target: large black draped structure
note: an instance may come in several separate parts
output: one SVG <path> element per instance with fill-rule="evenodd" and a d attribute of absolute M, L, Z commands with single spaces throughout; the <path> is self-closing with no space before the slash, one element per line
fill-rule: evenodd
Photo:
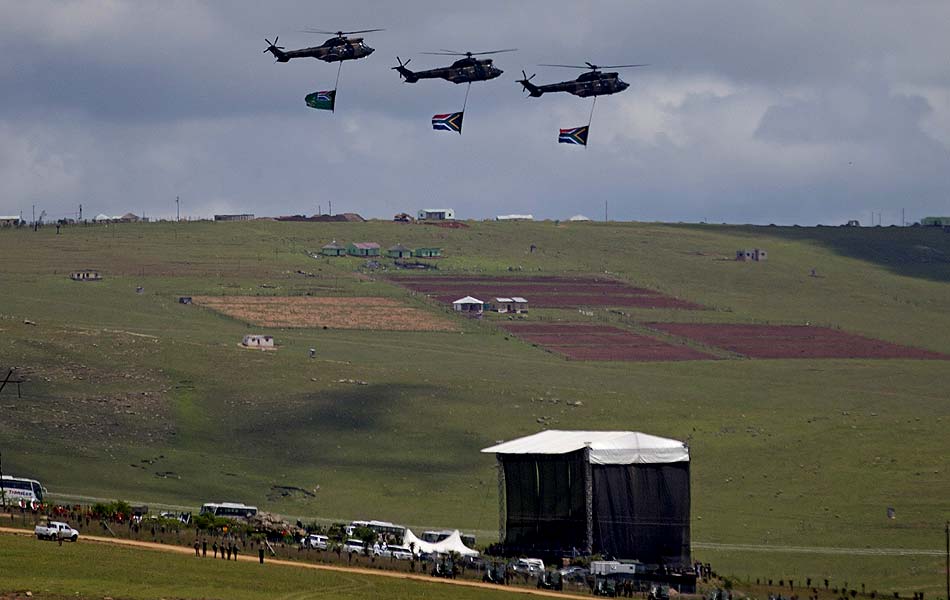
<path fill-rule="evenodd" d="M 677 567 L 690 565 L 690 486 L 688 450 L 679 442 L 632 432 L 560 432 L 550 431 L 483 450 L 496 453 L 502 478 L 503 544 L 512 552 L 551 556 L 563 556 L 578 552 L 595 553 L 620 559 L 635 559 L 645 563 Z M 653 441 L 659 448 L 647 447 Z"/>

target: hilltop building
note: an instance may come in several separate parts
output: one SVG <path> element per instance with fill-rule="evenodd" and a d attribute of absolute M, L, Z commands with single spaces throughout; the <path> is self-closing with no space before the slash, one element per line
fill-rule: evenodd
<path fill-rule="evenodd" d="M 70 275 L 70 279 L 77 281 L 102 281 L 102 276 L 98 271 L 86 269 L 72 272 Z"/>
<path fill-rule="evenodd" d="M 396 244 L 387 250 L 387 256 L 394 259 L 409 258 L 413 257 L 413 251 L 409 248 L 400 244 Z"/>
<path fill-rule="evenodd" d="M 499 215 L 495 217 L 495 221 L 533 221 L 534 219 L 533 214 L 510 214 L 508 215 Z"/>
<path fill-rule="evenodd" d="M 946 227 L 950 226 L 950 217 L 936 217 L 932 216 L 921 219 L 920 224 L 923 226 Z"/>
<path fill-rule="evenodd" d="M 491 304 L 491 309 L 499 313 L 514 313 L 519 314 L 528 312 L 528 301 L 522 297 L 512 296 L 514 297 L 496 297 Z"/>
<path fill-rule="evenodd" d="M 452 304 L 455 311 L 471 315 L 482 315 L 484 310 L 484 302 L 475 298 L 470 296 L 466 296 L 455 301 Z"/>
<path fill-rule="evenodd" d="M 767 251 L 756 248 L 754 249 L 741 249 L 736 251 L 736 261 L 752 261 L 759 262 L 766 261 L 768 257 Z"/>
<path fill-rule="evenodd" d="M 0 216 L 0 227 L 14 227 L 20 224 L 21 221 L 19 216 Z"/>
<path fill-rule="evenodd" d="M 417 258 L 438 258 L 442 256 L 440 248 L 430 247 L 421 247 L 413 250 L 412 255 Z"/>
<path fill-rule="evenodd" d="M 419 210 L 417 215 L 419 220 L 454 220 L 455 216 L 454 209 L 448 208 L 426 208 Z"/>
<path fill-rule="evenodd" d="M 376 257 L 380 256 L 380 244 L 373 242 L 353 242 L 347 248 L 347 252 L 350 256 L 367 257 Z"/>
<path fill-rule="evenodd" d="M 218 222 L 220 221 L 224 222 L 241 221 L 249 221 L 255 218 L 255 214 L 224 214 L 220 215 L 216 214 L 214 216 L 214 221 Z"/>
<path fill-rule="evenodd" d="M 347 252 L 346 248 L 344 246 L 337 244 L 335 240 L 325 245 L 321 249 L 321 254 L 325 256 L 345 256 Z"/>
<path fill-rule="evenodd" d="M 263 349 L 273 349 L 275 346 L 275 342 L 273 337 L 269 335 L 250 334 L 244 336 L 241 345 L 248 348 Z"/>
<path fill-rule="evenodd" d="M 572 216 L 567 220 L 570 222 L 590 222 L 591 220 L 590 218 L 585 216 L 581 214 L 577 214 L 577 215 Z"/>

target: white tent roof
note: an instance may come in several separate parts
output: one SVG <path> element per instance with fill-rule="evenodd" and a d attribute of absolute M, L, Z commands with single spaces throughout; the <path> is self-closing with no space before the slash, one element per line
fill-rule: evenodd
<path fill-rule="evenodd" d="M 590 221 L 591 219 L 581 214 L 577 214 L 569 218 L 568 221 L 575 221 L 573 222 L 582 221 Z"/>
<path fill-rule="evenodd" d="M 503 297 L 497 297 L 496 296 L 495 301 L 503 303 L 508 303 L 513 302 L 515 301 L 511 298 Z"/>
<path fill-rule="evenodd" d="M 512 298 L 512 301 L 518 303 L 527 303 L 527 301 L 525 298 L 516 296 Z"/>
<path fill-rule="evenodd" d="M 529 436 L 520 438 L 483 449 L 481 453 L 512 454 L 564 454 L 580 450 L 589 444 L 590 448 L 590 463 L 595 464 L 620 464 L 689 462 L 689 448 L 681 441 L 649 435 L 640 432 L 618 431 L 570 431 L 548 430 Z"/>
<path fill-rule="evenodd" d="M 452 303 L 454 304 L 485 304 L 481 301 L 471 296 L 467 296 L 457 300 Z"/>
<path fill-rule="evenodd" d="M 462 541 L 460 532 L 456 529 L 448 538 L 436 543 L 427 542 L 415 536 L 411 530 L 407 528 L 404 537 L 402 546 L 413 548 L 417 552 L 447 554 L 453 551 L 457 552 L 463 556 L 478 556 L 478 552 L 464 545 Z"/>

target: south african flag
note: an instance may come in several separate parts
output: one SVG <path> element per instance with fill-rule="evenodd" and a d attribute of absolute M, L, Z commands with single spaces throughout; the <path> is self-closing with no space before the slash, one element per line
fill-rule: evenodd
<path fill-rule="evenodd" d="M 307 95 L 305 99 L 307 106 L 316 109 L 327 110 L 334 111 L 335 103 L 335 96 L 336 90 L 330 90 L 328 91 L 318 91 Z"/>
<path fill-rule="evenodd" d="M 463 112 L 455 112 L 457 113 L 445 114 L 438 114 L 433 116 L 432 121 L 433 130 L 450 131 L 454 131 L 461 134 L 462 130 Z"/>
<path fill-rule="evenodd" d="M 579 127 L 566 129 L 560 129 L 560 132 L 558 140 L 559 143 L 563 143 L 586 146 L 589 132 L 589 126 L 583 126 Z"/>

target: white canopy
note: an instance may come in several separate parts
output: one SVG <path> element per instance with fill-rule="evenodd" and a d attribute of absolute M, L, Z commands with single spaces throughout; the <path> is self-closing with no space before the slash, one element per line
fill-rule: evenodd
<path fill-rule="evenodd" d="M 590 221 L 591 219 L 581 214 L 577 214 L 569 218 L 568 220 L 573 222 L 586 221 Z"/>
<path fill-rule="evenodd" d="M 484 304 L 482 301 L 471 296 L 467 296 L 457 300 L 453 302 L 453 305 L 460 304 Z"/>
<path fill-rule="evenodd" d="M 570 431 L 548 430 L 536 434 L 520 438 L 483 449 L 481 453 L 510 454 L 564 454 L 577 451 L 590 446 L 590 464 L 635 464 L 689 462 L 689 450 L 684 442 L 650 435 L 639 432 L 619 431 Z"/>
<path fill-rule="evenodd" d="M 416 552 L 447 554 L 454 551 L 463 556 L 478 556 L 478 551 L 466 547 L 462 541 L 460 532 L 456 529 L 448 538 L 436 543 L 427 542 L 415 536 L 411 530 L 407 528 L 404 537 L 402 546 L 411 547 Z"/>

